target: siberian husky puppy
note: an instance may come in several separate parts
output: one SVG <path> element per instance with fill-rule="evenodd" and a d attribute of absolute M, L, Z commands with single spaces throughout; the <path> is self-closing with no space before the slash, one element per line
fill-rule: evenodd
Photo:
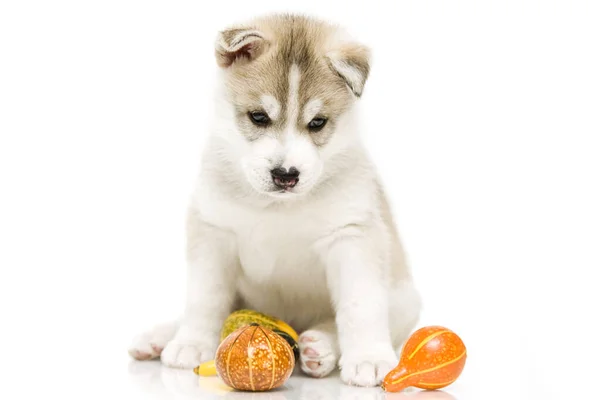
<path fill-rule="evenodd" d="M 260 17 L 218 33 L 215 56 L 218 65 L 217 112 L 204 152 L 196 187 L 189 206 L 187 226 L 187 302 L 182 317 L 174 322 L 159 325 L 135 338 L 128 352 L 136 359 L 160 358 L 167 367 L 190 368 L 214 358 L 223 321 L 234 309 L 249 308 L 280 318 L 300 332 L 300 368 L 311 377 L 324 377 L 338 366 L 344 383 L 361 386 L 376 386 L 397 363 L 400 347 L 418 322 L 421 306 L 385 194 L 375 168 L 361 143 L 356 110 L 370 70 L 370 50 L 349 37 L 340 27 L 310 17 L 278 14 Z"/>

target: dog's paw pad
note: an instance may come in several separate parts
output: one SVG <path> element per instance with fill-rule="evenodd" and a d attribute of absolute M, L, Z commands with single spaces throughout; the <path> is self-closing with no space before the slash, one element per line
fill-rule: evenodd
<path fill-rule="evenodd" d="M 302 353 L 304 355 L 308 357 L 319 357 L 319 354 L 316 350 L 311 347 L 305 347 L 305 348 Z"/>
<path fill-rule="evenodd" d="M 305 364 L 310 370 L 315 371 L 322 365 L 317 361 L 306 361 Z"/>
<path fill-rule="evenodd" d="M 158 339 L 154 337 L 150 331 L 149 333 L 145 333 L 135 338 L 129 348 L 128 351 L 131 357 L 137 360 L 147 360 L 157 358 L 161 354 L 163 346 L 154 342 Z"/>
<path fill-rule="evenodd" d="M 129 349 L 128 352 L 131 357 L 139 361 L 147 360 L 157 357 L 150 353 L 144 352 L 137 349 Z"/>
<path fill-rule="evenodd" d="M 337 351 L 334 347 L 329 334 L 317 331 L 308 331 L 299 336 L 300 365 L 303 372 L 310 376 L 318 378 L 326 376 L 335 368 L 337 360 Z"/>
<path fill-rule="evenodd" d="M 173 336 L 175 332 L 175 324 L 163 324 L 155 327 L 149 331 L 137 336 L 130 345 L 128 351 L 131 357 L 137 360 L 147 360 L 154 359 L 160 356 L 164 348 L 168 342 Z"/>
<path fill-rule="evenodd" d="M 300 343 L 318 342 L 318 339 L 312 336 L 309 335 L 311 334 L 307 332 L 307 333 L 301 335 L 299 339 Z"/>
<path fill-rule="evenodd" d="M 397 365 L 398 361 L 393 351 L 383 352 L 380 354 L 368 354 L 362 357 L 349 357 L 342 360 L 340 364 L 341 370 L 341 378 L 344 383 L 354 386 L 367 387 L 371 387 L 379 385 L 387 374 Z"/>
<path fill-rule="evenodd" d="M 187 369 L 191 369 L 214 356 L 214 352 L 199 344 L 178 343 L 175 339 L 167 344 L 161 354 L 161 360 L 163 364 L 170 367 Z"/>
<path fill-rule="evenodd" d="M 160 346 L 153 343 L 150 344 L 152 348 L 155 353 L 160 355 L 162 353 L 163 349 L 164 348 Z"/>

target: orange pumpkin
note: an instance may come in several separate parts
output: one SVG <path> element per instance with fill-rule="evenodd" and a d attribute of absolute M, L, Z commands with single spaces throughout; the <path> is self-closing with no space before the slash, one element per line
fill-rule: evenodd
<path fill-rule="evenodd" d="M 453 383 L 461 374 L 466 361 L 466 347 L 458 335 L 445 327 L 437 326 L 428 326 L 415 331 L 404 345 L 398 366 L 385 377 L 383 383 L 383 390 L 390 392 L 396 392 L 412 386 L 423 389 L 435 390 L 445 387 Z"/>
<path fill-rule="evenodd" d="M 216 357 L 216 369 L 219 376 L 227 385 L 235 389 L 247 391 L 264 391 L 279 387 L 289 378 L 293 371 L 295 360 L 292 348 L 285 339 L 268 328 L 262 327 L 257 324 L 252 324 L 240 328 L 231 333 L 222 341 L 217 350 Z"/>

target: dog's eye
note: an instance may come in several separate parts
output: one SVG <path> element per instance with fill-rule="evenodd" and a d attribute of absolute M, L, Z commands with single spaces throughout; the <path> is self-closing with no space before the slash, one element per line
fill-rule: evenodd
<path fill-rule="evenodd" d="M 260 126 L 267 126 L 271 121 L 269 117 L 265 112 L 259 111 L 253 111 L 248 113 L 250 119 L 255 125 Z"/>
<path fill-rule="evenodd" d="M 325 125 L 327 121 L 327 119 L 322 117 L 315 117 L 310 121 L 308 125 L 308 129 L 312 132 L 317 132 L 321 130 Z"/>

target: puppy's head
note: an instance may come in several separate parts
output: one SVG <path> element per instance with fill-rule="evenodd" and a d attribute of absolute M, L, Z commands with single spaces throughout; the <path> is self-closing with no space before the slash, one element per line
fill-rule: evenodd
<path fill-rule="evenodd" d="M 233 148 L 232 159 L 253 189 L 260 193 L 276 197 L 285 198 L 308 192 L 321 178 L 328 157 L 335 153 L 336 143 L 343 143 L 351 128 L 346 117 L 356 99 L 361 96 L 369 71 L 369 52 L 367 48 L 350 40 L 336 27 L 314 19 L 290 15 L 277 15 L 255 20 L 220 32 L 216 44 L 216 59 L 223 72 L 223 91 L 228 109 L 227 118 L 233 122 L 227 130 L 228 146 Z"/>

